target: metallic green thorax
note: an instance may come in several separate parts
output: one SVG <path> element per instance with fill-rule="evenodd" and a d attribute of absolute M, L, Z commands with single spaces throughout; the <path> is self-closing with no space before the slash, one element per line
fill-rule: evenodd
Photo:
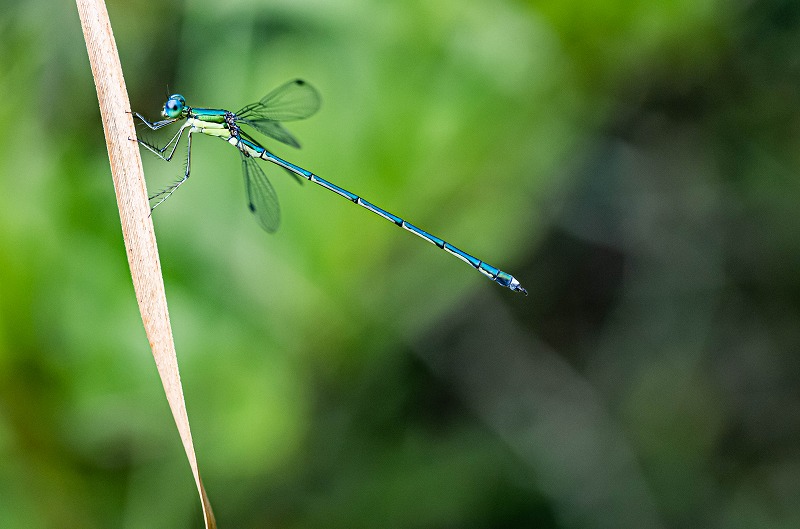
<path fill-rule="evenodd" d="M 196 119 L 200 121 L 212 123 L 224 123 L 227 111 L 219 109 L 197 108 L 191 108 L 189 109 L 188 117 Z"/>

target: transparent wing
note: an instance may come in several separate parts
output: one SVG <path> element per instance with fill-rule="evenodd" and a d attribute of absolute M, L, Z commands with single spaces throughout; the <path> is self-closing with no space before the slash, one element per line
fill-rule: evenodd
<path fill-rule="evenodd" d="M 277 88 L 268 94 L 258 102 L 246 106 L 235 113 L 237 120 L 246 120 L 252 123 L 262 121 L 276 121 L 281 122 L 305 119 L 317 112 L 320 107 L 321 99 L 317 90 L 303 80 L 295 79 Z"/>
<path fill-rule="evenodd" d="M 241 137 L 255 144 L 260 146 L 258 141 L 257 141 L 244 131 L 240 129 L 239 133 Z M 300 184 L 304 184 L 305 180 L 290 170 L 284 168 L 287 174 L 289 174 L 296 181 Z M 257 168 L 260 169 L 260 167 Z"/>
<path fill-rule="evenodd" d="M 239 119 L 237 117 L 237 122 L 246 124 L 254 128 L 263 134 L 283 143 L 296 148 L 300 147 L 299 143 L 290 132 L 285 129 L 278 121 Z"/>
<path fill-rule="evenodd" d="M 242 165 L 249 210 L 254 214 L 259 225 L 267 232 L 273 233 L 278 229 L 280 222 L 280 210 L 277 195 L 264 172 L 253 158 L 242 154 Z"/>

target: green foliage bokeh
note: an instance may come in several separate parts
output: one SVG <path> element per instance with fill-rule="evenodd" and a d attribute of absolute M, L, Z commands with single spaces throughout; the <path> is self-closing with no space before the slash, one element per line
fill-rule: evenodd
<path fill-rule="evenodd" d="M 444 253 L 312 184 L 299 186 L 277 168 L 265 167 L 281 199 L 282 227 L 272 237 L 261 231 L 246 208 L 238 155 L 230 146 L 208 137 L 194 140 L 191 180 L 153 213 L 180 365 L 201 470 L 221 527 L 505 528 L 796 527 L 800 519 L 797 494 L 800 318 L 796 205 L 800 196 L 800 9 L 789 1 L 521 1 L 165 1 L 108 1 L 133 109 L 155 119 L 168 92 L 181 92 L 191 105 L 237 109 L 291 78 L 303 78 L 321 90 L 324 106 L 312 119 L 288 125 L 304 149 L 268 144 L 277 153 L 515 275 L 531 293 L 527 299 L 498 287 Z M 73 4 L 35 0 L 3 5 L 0 40 L 0 221 L 0 528 L 201 527 L 199 502 L 144 336 L 128 271 L 95 94 L 76 11 Z M 143 152 L 148 188 L 158 191 L 181 175 L 183 153 L 168 165 Z"/>

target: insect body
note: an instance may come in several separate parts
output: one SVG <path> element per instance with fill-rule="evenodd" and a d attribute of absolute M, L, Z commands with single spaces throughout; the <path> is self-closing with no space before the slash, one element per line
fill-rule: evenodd
<path fill-rule="evenodd" d="M 277 196 L 268 179 L 255 160 L 261 159 L 282 167 L 298 181 L 309 180 L 353 202 L 422 238 L 469 264 L 491 280 L 514 291 L 528 293 L 513 276 L 494 267 L 350 192 L 322 178 L 273 154 L 241 128 L 246 125 L 277 141 L 299 148 L 297 140 L 282 126 L 282 122 L 308 118 L 320 108 L 319 93 L 310 85 L 301 80 L 294 80 L 277 88 L 258 102 L 246 106 L 235 113 L 221 109 L 188 107 L 183 95 L 175 94 L 169 97 L 162 110 L 163 120 L 151 123 L 137 113 L 132 113 L 153 131 L 182 120 L 182 126 L 162 149 L 139 138 L 139 143 L 164 160 L 170 161 L 183 134 L 187 132 L 187 161 L 184 176 L 166 189 L 150 197 L 154 209 L 168 198 L 190 177 L 192 136 L 199 133 L 220 138 L 234 146 L 240 151 L 249 208 L 263 229 L 271 233 L 277 230 L 280 222 L 280 213 Z"/>

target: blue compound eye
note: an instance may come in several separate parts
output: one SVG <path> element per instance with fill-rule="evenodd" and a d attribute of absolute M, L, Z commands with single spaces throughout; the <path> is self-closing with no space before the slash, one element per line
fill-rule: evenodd
<path fill-rule="evenodd" d="M 162 114 L 166 117 L 172 119 L 179 117 L 185 108 L 185 101 L 184 97 L 179 94 L 174 94 L 169 98 L 165 104 Z"/>

